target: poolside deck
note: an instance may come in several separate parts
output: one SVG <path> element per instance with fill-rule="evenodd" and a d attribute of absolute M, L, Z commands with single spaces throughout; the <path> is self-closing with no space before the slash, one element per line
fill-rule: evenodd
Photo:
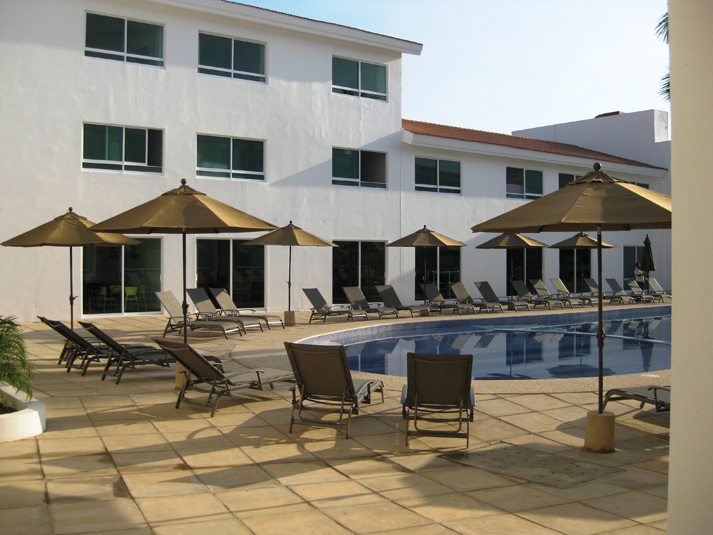
<path fill-rule="evenodd" d="M 288 433 L 290 407 L 288 386 L 279 383 L 273 391 L 243 393 L 237 400 L 223 400 L 215 417 L 191 404 L 175 410 L 174 371 L 155 367 L 126 373 L 120 385 L 102 380 L 99 366 L 83 377 L 56 365 L 62 340 L 42 324 L 24 324 L 27 347 L 37 368 L 35 396 L 47 404 L 48 430 L 38 437 L 0 445 L 0 519 L 5 533 L 33 535 L 83 533 L 150 534 L 212 533 L 398 533 L 421 534 L 461 533 L 592 534 L 644 535 L 666 532 L 669 415 L 640 410 L 633 402 L 611 402 L 606 408 L 617 413 L 615 454 L 593 454 L 582 451 L 586 411 L 596 409 L 595 379 L 475 382 L 477 408 L 468 452 L 463 450 L 464 440 L 437 438 L 412 439 L 405 447 L 399 397 L 404 378 L 386 378 L 386 403 L 369 406 L 352 421 L 352 439 L 330 428 L 295 427 L 295 433 Z M 307 326 L 307 315 L 298 314 L 298 326 L 226 339 L 196 331 L 189 339 L 200 351 L 255 367 L 290 369 L 281 343 L 362 324 L 335 320 Z M 162 333 L 165 320 L 161 316 L 96 319 L 97 324 L 122 341 L 145 342 Z M 606 379 L 606 387 L 628 384 L 670 384 L 668 371 Z"/>

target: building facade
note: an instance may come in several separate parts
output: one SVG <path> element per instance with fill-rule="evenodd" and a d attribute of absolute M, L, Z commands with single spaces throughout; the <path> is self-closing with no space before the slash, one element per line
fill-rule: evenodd
<path fill-rule="evenodd" d="M 667 118 L 660 112 L 615 115 L 527 131 L 511 136 L 403 120 L 401 108 L 401 55 L 421 53 L 419 43 L 220 0 L 30 0 L 0 4 L 0 63 L 3 67 L 0 141 L 2 242 L 65 212 L 69 208 L 97 223 L 177 187 L 183 178 L 197 190 L 281 227 L 290 222 L 338 244 L 338 248 L 293 248 L 292 310 L 309 309 L 302 287 L 318 287 L 330 302 L 344 302 L 341 286 L 359 285 L 372 300 L 374 284 L 393 284 L 404 302 L 421 298 L 419 280 L 436 281 L 447 294 L 449 284 L 461 279 L 475 296 L 474 280 L 489 280 L 498 293 L 507 292 L 508 253 L 474 248 L 491 236 L 473 235 L 469 227 L 546 193 L 589 171 L 596 160 L 612 175 L 670 194 Z M 179 236 L 140 236 L 138 247 L 77 249 L 74 275 L 77 312 L 82 315 L 161 313 L 153 291 L 181 289 L 182 271 Z M 287 309 L 287 247 L 246 247 L 243 242 L 259 234 L 191 235 L 188 239 L 188 286 L 228 287 L 237 305 L 279 311 Z M 59 248 L 1 249 L 2 314 L 30 322 L 38 315 L 67 319 L 67 251 Z M 595 260 L 547 249 L 521 261 L 534 268 L 520 276 L 562 277 L 577 285 L 577 270 Z M 604 239 L 619 246 L 605 254 L 605 277 L 629 277 L 646 232 L 608 233 Z M 388 248 L 385 244 L 425 226 L 467 244 L 466 248 L 430 250 Z M 659 282 L 670 288 L 670 231 L 652 231 Z M 568 236 L 549 233 L 536 238 L 551 244 Z"/>

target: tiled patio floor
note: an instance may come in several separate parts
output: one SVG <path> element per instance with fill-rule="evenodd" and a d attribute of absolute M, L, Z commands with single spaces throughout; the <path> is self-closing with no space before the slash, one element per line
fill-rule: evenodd
<path fill-rule="evenodd" d="M 0 445 L 0 525 L 3 533 L 36 535 L 81 533 L 150 534 L 405 533 L 414 534 L 590 534 L 645 535 L 665 532 L 669 416 L 639 410 L 635 403 L 611 402 L 607 408 L 617 413 L 615 454 L 595 454 L 582 451 L 586 411 L 596 408 L 596 395 L 576 382 L 544 392 L 517 384 L 499 383 L 493 394 L 476 382 L 477 411 L 467 452 L 462 439 L 414 438 L 405 446 L 399 399 L 401 378 L 388 378 L 385 403 L 368 406 L 352 423 L 352 439 L 331 428 L 297 426 L 291 435 L 288 431 L 290 409 L 288 385 L 279 383 L 273 391 L 250 391 L 235 400 L 224 400 L 213 419 L 207 410 L 186 404 L 175 410 L 174 369 L 147 368 L 126 373 L 120 385 L 101 380 L 101 367 L 91 368 L 85 378 L 56 365 L 62 341 L 46 327 L 36 323 L 24 325 L 27 344 L 37 371 L 34 395 L 47 405 L 47 431 L 38 437 Z M 195 334 L 190 341 L 203 352 L 240 360 L 243 364 L 289 369 L 282 342 L 345 327 L 344 322 L 309 326 L 301 314 L 298 326 L 227 340 Z M 120 339 L 144 342 L 162 333 L 163 317 L 98 319 L 95 323 Z"/>

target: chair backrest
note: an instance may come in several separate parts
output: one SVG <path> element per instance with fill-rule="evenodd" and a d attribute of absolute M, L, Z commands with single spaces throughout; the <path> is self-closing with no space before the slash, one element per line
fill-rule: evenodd
<path fill-rule="evenodd" d="M 79 321 L 80 324 L 95 337 L 119 355 L 131 355 L 131 353 L 121 344 L 102 330 L 89 322 Z"/>
<path fill-rule="evenodd" d="M 529 300 L 533 297 L 531 293 L 523 281 L 517 280 L 511 280 L 511 283 L 521 299 Z"/>
<path fill-rule="evenodd" d="M 536 280 L 532 279 L 529 282 L 533 287 L 538 295 L 543 298 L 548 298 L 552 296 L 545 284 L 540 278 Z"/>
<path fill-rule="evenodd" d="M 155 292 L 155 294 L 170 317 L 176 321 L 183 321 L 183 314 L 181 305 L 171 291 L 163 291 L 161 292 Z"/>
<path fill-rule="evenodd" d="M 563 281 L 559 278 L 550 278 L 553 285 L 559 294 L 565 297 L 571 296 L 571 293 Z"/>
<path fill-rule="evenodd" d="M 598 284 L 594 279 L 590 278 L 584 278 L 584 281 L 587 286 L 588 287 L 590 292 L 594 294 L 598 293 L 599 289 L 599 285 Z"/>
<path fill-rule="evenodd" d="M 479 281 L 475 282 L 476 287 L 485 301 L 488 302 L 498 302 L 498 298 L 496 294 L 490 285 L 488 281 Z"/>
<path fill-rule="evenodd" d="M 329 305 L 323 297 L 320 291 L 316 288 L 303 288 L 303 291 L 312 305 L 313 308 L 317 310 L 322 310 L 330 307 Z"/>
<path fill-rule="evenodd" d="M 441 294 L 437 287 L 434 283 L 422 283 L 421 286 L 423 290 L 427 300 L 431 302 L 444 302 L 445 300 Z"/>
<path fill-rule="evenodd" d="M 199 313 L 213 315 L 218 313 L 205 288 L 195 288 L 191 289 L 186 289 L 187 293 L 194 304 Z"/>
<path fill-rule="evenodd" d="M 304 397 L 317 396 L 328 396 L 352 401 L 356 395 L 345 351 L 343 346 L 329 346 L 304 344 L 285 342 L 285 346 L 291 366 L 301 393 Z"/>
<path fill-rule="evenodd" d="M 160 347 L 174 358 L 178 362 L 191 372 L 194 376 L 208 381 L 221 380 L 225 378 L 223 373 L 209 361 L 194 349 L 190 345 L 163 338 L 153 339 Z"/>
<path fill-rule="evenodd" d="M 377 285 L 376 288 L 385 306 L 395 308 L 399 308 L 403 306 L 395 291 L 391 285 Z"/>
<path fill-rule="evenodd" d="M 229 294 L 225 288 L 210 288 L 209 290 L 216 302 L 217 302 L 220 309 L 225 311 L 230 310 L 238 310 Z"/>
<path fill-rule="evenodd" d="M 638 296 L 643 295 L 644 292 L 637 282 L 636 280 L 631 280 L 626 283 L 632 292 L 632 294 Z"/>
<path fill-rule="evenodd" d="M 456 298 L 459 302 L 470 303 L 474 302 L 466 288 L 464 284 L 460 281 L 451 284 L 451 289 Z"/>
<path fill-rule="evenodd" d="M 367 300 L 360 287 L 343 287 L 344 292 L 350 304 L 353 308 L 361 310 L 365 310 L 371 308 Z"/>
<path fill-rule="evenodd" d="M 606 278 L 605 280 L 610 287 L 616 296 L 617 295 L 626 295 L 626 293 L 623 289 L 619 284 L 617 280 L 613 278 Z"/>
<path fill-rule="evenodd" d="M 407 357 L 407 388 L 406 401 L 409 406 L 423 405 L 451 407 L 465 407 L 469 404 L 472 375 L 473 355 L 428 354 L 414 353 L 408 352 Z"/>
<path fill-rule="evenodd" d="M 92 350 L 96 349 L 94 345 L 61 322 L 55 320 L 51 320 L 41 316 L 38 316 L 39 319 L 67 340 L 78 346 L 84 350 Z"/>
<path fill-rule="evenodd" d="M 649 284 L 652 290 L 657 293 L 665 293 L 665 291 L 655 278 L 652 277 L 648 279 Z"/>

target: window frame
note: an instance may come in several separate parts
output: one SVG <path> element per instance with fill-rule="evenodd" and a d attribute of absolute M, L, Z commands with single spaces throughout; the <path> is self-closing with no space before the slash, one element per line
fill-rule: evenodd
<path fill-rule="evenodd" d="M 387 178 L 388 161 L 388 152 L 373 151 L 358 149 L 353 149 L 341 147 L 332 147 L 332 184 L 335 185 L 355 187 L 361 187 L 375 189 L 387 189 L 388 177 Z M 335 160 L 335 150 L 354 152 L 358 152 L 358 178 L 335 176 L 334 162 Z M 371 154 L 383 156 L 384 167 L 383 168 L 383 182 L 364 180 L 362 176 L 362 169 L 364 166 L 364 154 L 370 155 Z"/>
<path fill-rule="evenodd" d="M 506 166 L 506 198 L 529 200 L 538 199 L 544 195 L 544 171 L 535 169 L 518 168 L 509 166 Z M 509 179 L 508 175 L 510 170 L 522 172 L 522 193 L 516 193 L 508 192 Z M 540 193 L 534 193 L 528 192 L 528 173 L 538 173 L 540 181 Z"/>
<path fill-rule="evenodd" d="M 414 160 L 414 183 L 415 191 L 438 193 L 455 194 L 462 195 L 462 161 L 458 160 L 451 160 L 439 158 L 416 156 Z M 417 168 L 418 164 L 418 160 L 427 160 L 436 162 L 436 181 L 435 185 L 421 184 L 417 182 L 418 178 Z M 441 166 L 441 162 L 445 162 L 458 164 L 458 187 L 442 185 Z"/>
<path fill-rule="evenodd" d="M 266 178 L 265 165 L 265 140 L 242 138 L 209 134 L 197 134 L 196 139 L 196 178 L 221 178 L 233 180 L 248 180 L 252 182 L 265 182 Z M 212 167 L 202 167 L 197 164 L 199 163 L 198 154 L 201 137 L 205 137 L 228 140 L 229 142 L 228 168 Z M 233 169 L 235 154 L 235 142 L 241 142 L 239 141 L 260 143 L 262 147 L 262 154 L 261 171 L 250 170 L 246 169 Z"/>
<path fill-rule="evenodd" d="M 164 130 L 142 127 L 115 125 L 88 122 L 84 122 L 82 126 L 82 169 L 89 170 L 103 170 L 159 174 L 163 173 Z M 108 146 L 109 134 L 109 129 L 121 129 L 121 160 L 109 159 L 108 149 L 105 158 L 101 159 L 86 157 L 87 141 L 87 126 L 102 127 L 107 131 L 105 143 Z M 144 162 L 127 160 L 127 131 L 144 131 Z M 155 148 L 157 142 L 161 145 Z"/>
<path fill-rule="evenodd" d="M 336 55 L 332 57 L 332 92 L 336 94 L 342 94 L 386 102 L 388 101 L 389 70 L 387 65 L 378 63 L 359 60 Z M 336 84 L 334 80 L 334 59 L 357 63 L 357 87 L 353 87 Z M 379 67 L 384 68 L 384 92 L 363 88 L 363 65 Z"/>
<path fill-rule="evenodd" d="M 89 57 L 119 61 L 136 64 L 160 67 L 165 67 L 164 29 L 165 25 L 161 24 L 112 15 L 90 12 L 85 12 L 85 40 L 84 53 L 85 57 Z M 103 17 L 123 21 L 123 51 L 92 47 L 87 45 L 89 20 L 90 16 Z M 160 29 L 160 56 L 152 56 L 128 52 L 129 44 L 129 23 L 141 24 L 154 27 Z"/>
<path fill-rule="evenodd" d="M 240 39 L 224 35 L 207 32 L 199 31 L 198 42 L 198 61 L 197 72 L 203 74 L 262 83 L 267 83 L 267 43 L 254 40 L 240 38 Z M 202 35 L 230 40 L 230 68 L 220 67 L 201 63 L 201 37 Z M 235 42 L 261 46 L 262 48 L 262 62 L 263 72 L 242 71 L 235 69 Z"/>

